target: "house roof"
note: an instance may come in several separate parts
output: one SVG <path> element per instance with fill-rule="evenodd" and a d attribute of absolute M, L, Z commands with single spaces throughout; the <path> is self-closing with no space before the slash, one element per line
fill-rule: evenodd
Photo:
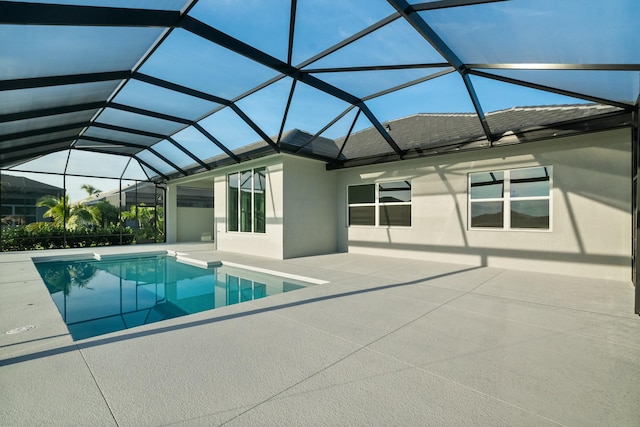
<path fill-rule="evenodd" d="M 383 123 L 385 128 L 398 144 L 406 155 L 422 156 L 432 152 L 440 153 L 449 148 L 458 151 L 468 148 L 475 148 L 503 143 L 517 143 L 570 133 L 601 130 L 630 125 L 631 115 L 616 107 L 591 104 L 516 107 L 487 114 L 487 119 L 495 130 L 494 139 L 491 143 L 486 139 L 476 114 L 450 114 L 422 113 Z M 336 141 L 339 146 L 347 140 L 342 155 L 341 163 L 363 163 L 355 161 L 364 158 L 378 158 L 392 155 L 384 140 L 374 128 L 369 128 Z M 376 147 L 379 151 L 374 151 L 371 147 Z"/>
<path fill-rule="evenodd" d="M 0 178 L 2 185 L 2 193 L 9 192 L 15 193 L 18 192 L 22 193 L 27 192 L 33 192 L 41 194 L 51 194 L 62 193 L 63 189 L 61 188 L 20 176 L 15 176 L 4 173 L 1 173 Z"/>
<path fill-rule="evenodd" d="M 0 168 L 30 170 L 164 181 L 271 153 L 286 152 L 322 159 L 335 166 L 379 161 L 379 156 L 401 160 L 432 146 L 483 141 L 488 147 L 516 130 L 537 131 L 567 119 L 563 133 L 621 126 L 638 107 L 640 60 L 636 31 L 639 1 L 598 2 L 537 0 L 443 0 L 423 2 L 399 0 L 325 0 L 320 2 L 268 1 L 226 3 L 191 0 L 138 0 L 135 4 L 113 0 L 49 0 L 42 3 L 0 0 Z M 559 107 L 514 108 L 518 105 L 547 105 L 558 102 Z"/>
<path fill-rule="evenodd" d="M 623 109 L 595 104 L 577 104 L 569 105 L 531 106 L 517 107 L 490 113 L 486 117 L 496 128 L 494 145 L 528 142 L 549 137 L 628 126 L 631 122 L 631 115 Z M 476 115 L 472 113 L 420 113 L 382 123 L 383 127 L 394 139 L 402 150 L 404 158 L 418 157 L 452 150 L 456 152 L 490 146 Z M 315 135 L 296 129 L 286 132 L 281 139 L 281 152 L 320 159 L 329 162 L 330 169 L 365 163 L 400 160 L 375 127 L 370 127 L 335 140 Z M 236 153 L 246 159 L 274 154 L 267 144 L 261 141 L 244 147 Z M 225 160 L 225 156 L 219 156 L 211 162 L 221 162 Z"/>

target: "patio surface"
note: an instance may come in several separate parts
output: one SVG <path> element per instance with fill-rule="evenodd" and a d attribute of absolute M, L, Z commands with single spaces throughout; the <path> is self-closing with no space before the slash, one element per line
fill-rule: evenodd
<path fill-rule="evenodd" d="M 212 244 L 167 244 L 161 248 L 177 250 L 198 259 L 227 261 L 325 280 L 329 283 L 76 342 L 71 338 L 30 257 L 53 255 L 61 251 L 0 253 L 0 425 L 157 426 L 325 425 L 330 426 L 493 425 L 639 426 L 640 414 L 640 318 L 633 314 L 634 287 L 630 282 L 616 282 L 491 268 L 346 254 L 337 254 L 280 261 L 212 251 Z M 95 249 L 98 253 L 156 250 L 159 245 Z M 36 325 L 31 331 L 10 335 L 5 331 L 25 325 Z"/>

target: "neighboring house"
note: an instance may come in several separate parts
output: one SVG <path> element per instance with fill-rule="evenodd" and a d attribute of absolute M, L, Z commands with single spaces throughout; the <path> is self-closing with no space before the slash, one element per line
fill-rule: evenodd
<path fill-rule="evenodd" d="M 0 201 L 2 221 L 2 225 L 19 225 L 45 221 L 51 221 L 51 218 L 44 218 L 43 215 L 49 208 L 36 206 L 37 202 L 41 197 L 49 195 L 60 197 L 65 193 L 62 188 L 53 186 L 37 181 L 23 177 L 0 173 L 1 183 L 1 190 Z"/>
<path fill-rule="evenodd" d="M 243 149 L 255 159 L 169 182 L 167 190 L 167 242 L 194 240 L 211 220 L 217 249 L 280 259 L 345 251 L 356 253 L 565 274 L 630 281 L 632 272 L 632 130 L 629 116 L 614 115 L 616 108 L 592 105 L 515 108 L 486 115 L 489 122 L 501 132 L 494 142 L 487 142 L 475 114 L 419 114 L 383 124 L 407 156 L 401 159 L 392 154 L 377 130 L 368 128 L 340 140 L 316 139 L 301 131 L 290 131 L 283 139 L 286 144 L 300 148 L 295 155 L 282 153 L 260 156 L 261 143 Z M 183 217 L 176 199 L 180 186 L 200 186 L 212 189 L 219 204 L 195 214 L 200 220 Z M 204 228 L 183 239 L 179 230 L 186 226 Z"/>
<path fill-rule="evenodd" d="M 180 235 L 182 240 L 213 240 L 213 208 L 214 204 L 212 182 L 208 184 L 206 180 L 199 183 L 177 187 L 177 207 L 181 216 Z M 123 211 L 128 211 L 134 206 L 157 206 L 164 207 L 164 188 L 157 188 L 153 182 L 141 182 L 121 189 L 116 189 L 99 193 L 81 200 L 80 203 L 87 205 L 94 205 L 101 201 L 107 201 L 114 206 L 118 207 L 121 202 Z M 129 220 L 125 224 L 135 229 L 138 223 L 134 220 Z"/>
<path fill-rule="evenodd" d="M 154 183 L 148 182 L 141 182 L 122 188 L 122 192 L 119 188 L 101 192 L 92 196 L 87 197 L 79 201 L 79 203 L 90 206 L 102 201 L 107 201 L 114 206 L 122 206 L 124 210 L 128 210 L 133 206 L 143 204 L 147 206 L 155 206 L 157 201 L 161 206 L 164 197 L 163 190 L 157 189 Z"/>

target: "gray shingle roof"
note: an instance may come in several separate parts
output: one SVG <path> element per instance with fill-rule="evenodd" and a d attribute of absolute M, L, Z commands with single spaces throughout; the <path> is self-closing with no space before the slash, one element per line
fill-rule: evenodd
<path fill-rule="evenodd" d="M 559 105 L 528 107 L 516 107 L 487 114 L 487 119 L 492 130 L 495 134 L 500 135 L 510 131 L 514 132 L 523 131 L 550 125 L 583 119 L 599 115 L 622 111 L 615 107 L 596 104 L 578 104 L 576 105 Z"/>
<path fill-rule="evenodd" d="M 384 128 L 403 151 L 417 153 L 421 155 L 430 150 L 446 147 L 460 147 L 473 143 L 488 144 L 480 122 L 475 113 L 422 113 L 383 123 Z M 526 141 L 525 133 L 549 129 L 556 133 L 556 129 L 567 127 L 563 132 L 574 132 L 589 128 L 590 120 L 625 111 L 615 107 L 596 104 L 575 104 L 577 105 L 519 107 L 488 113 L 486 116 L 497 143 L 502 139 L 517 133 L 521 141 Z M 398 159 L 391 147 L 373 126 L 350 135 L 342 152 L 340 152 L 346 137 L 335 140 L 323 137 L 317 137 L 303 130 L 295 129 L 284 132 L 281 137 L 280 148 L 282 152 L 324 160 L 330 163 L 360 159 L 364 159 L 388 156 L 390 160 Z M 273 148 L 263 140 L 233 150 L 242 160 L 274 154 Z M 204 161 L 217 167 L 235 163 L 222 154 Z M 581 123 L 581 126 L 564 126 L 569 123 Z M 277 137 L 271 139 L 276 142 Z"/>
<path fill-rule="evenodd" d="M 447 146 L 486 140 L 480 121 L 474 113 L 422 113 L 383 123 L 386 130 L 402 150 L 427 150 Z M 581 104 L 577 105 L 519 107 L 493 112 L 485 115 L 496 140 L 508 133 L 520 133 L 578 120 L 582 120 L 621 111 L 616 107 L 593 104 Z M 392 149 L 375 128 L 371 127 L 351 135 L 348 139 L 343 154 L 346 159 L 351 159 L 391 153 Z M 336 141 L 339 146 L 344 143 L 344 137 Z"/>
<path fill-rule="evenodd" d="M 10 175 L 2 172 L 1 177 L 2 188 L 3 192 L 33 192 L 45 194 L 61 194 L 64 189 L 57 187 L 38 181 L 33 180 L 25 177 Z"/>

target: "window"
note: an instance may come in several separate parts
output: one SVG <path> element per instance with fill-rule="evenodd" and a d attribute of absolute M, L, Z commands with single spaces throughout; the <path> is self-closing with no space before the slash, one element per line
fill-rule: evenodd
<path fill-rule="evenodd" d="M 411 183 L 408 180 L 370 184 L 348 186 L 348 225 L 389 226 L 411 226 Z"/>
<path fill-rule="evenodd" d="M 507 230 L 518 229 L 533 229 L 550 230 L 550 214 L 552 167 L 545 166 L 532 168 L 474 173 L 469 174 L 469 225 L 471 229 L 482 228 Z"/>
<path fill-rule="evenodd" d="M 249 301 L 267 296 L 267 288 L 265 284 L 234 276 L 227 274 L 226 277 L 226 305 L 230 305 L 242 302 Z"/>
<path fill-rule="evenodd" d="M 227 216 L 227 230 L 244 232 L 265 233 L 265 210 L 266 168 L 261 168 L 234 173 L 228 175 Z"/>
<path fill-rule="evenodd" d="M 177 207 L 184 207 L 207 208 L 214 208 L 214 197 L 212 188 L 202 188 L 179 186 L 177 188 Z"/>

